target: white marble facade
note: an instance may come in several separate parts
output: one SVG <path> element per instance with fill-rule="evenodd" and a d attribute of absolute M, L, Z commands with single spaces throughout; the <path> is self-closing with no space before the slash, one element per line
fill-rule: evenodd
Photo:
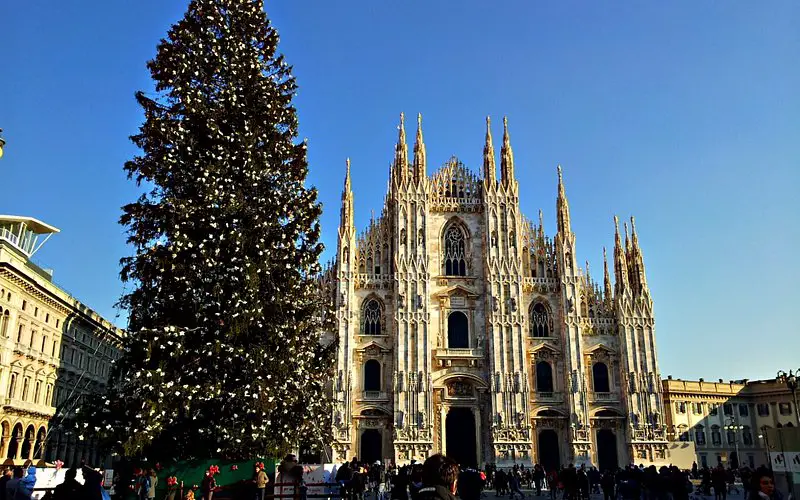
<path fill-rule="evenodd" d="M 558 173 L 557 226 L 554 237 L 546 236 L 540 211 L 538 224 L 527 220 L 519 210 L 519 191 L 507 123 L 504 127 L 499 180 L 488 118 L 482 171 L 479 176 L 454 157 L 429 178 L 420 120 L 411 158 L 402 120 L 383 211 L 362 234 L 356 234 L 349 160 L 342 200 L 337 256 L 329 275 L 329 287 L 335 294 L 338 341 L 332 451 L 334 461 L 388 459 L 400 464 L 441 451 L 465 463 L 543 463 L 549 467 L 582 461 L 605 466 L 663 460 L 666 448 L 662 395 L 655 348 L 653 309 L 635 228 L 622 239 L 617 225 L 613 258 L 614 285 L 606 263 L 602 285 L 592 280 L 588 268 L 579 268 L 575 256 L 576 235 L 571 232 L 570 214 L 560 169 Z"/>

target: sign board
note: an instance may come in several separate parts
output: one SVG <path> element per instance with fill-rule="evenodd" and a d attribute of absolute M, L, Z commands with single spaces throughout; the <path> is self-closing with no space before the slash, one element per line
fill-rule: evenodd
<path fill-rule="evenodd" d="M 800 473 L 800 452 L 794 451 L 786 451 L 784 452 L 770 452 L 770 458 L 773 471 L 780 472 L 785 472 Z"/>

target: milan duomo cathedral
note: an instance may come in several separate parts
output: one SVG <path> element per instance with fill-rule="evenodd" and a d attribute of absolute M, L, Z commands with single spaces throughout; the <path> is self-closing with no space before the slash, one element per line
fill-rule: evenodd
<path fill-rule="evenodd" d="M 474 174 L 454 156 L 429 178 L 420 118 L 410 159 L 402 115 L 384 208 L 363 233 L 356 233 L 349 159 L 343 192 L 337 254 L 332 273 L 338 333 L 337 365 L 333 385 L 334 399 L 332 457 L 335 463 L 356 458 L 365 461 L 383 460 L 403 464 L 441 451 L 464 465 L 540 463 L 549 468 L 584 462 L 604 468 L 631 463 L 658 463 L 668 458 L 663 403 L 656 353 L 653 306 L 633 218 L 624 225 L 624 241 L 614 217 L 613 285 L 605 255 L 602 287 L 576 261 L 576 235 L 571 231 L 570 211 L 560 166 L 558 170 L 556 235 L 546 235 L 541 210 L 536 224 L 520 213 L 519 188 L 507 124 L 505 119 L 498 180 L 490 123 L 488 118 L 481 175 Z"/>

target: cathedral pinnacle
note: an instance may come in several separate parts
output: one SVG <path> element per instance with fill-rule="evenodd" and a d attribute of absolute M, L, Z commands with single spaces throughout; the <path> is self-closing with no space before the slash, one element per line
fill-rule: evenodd
<path fill-rule="evenodd" d="M 557 204 L 558 232 L 561 233 L 566 234 L 571 232 L 571 228 L 569 208 L 563 181 L 562 169 L 559 164 L 557 168 L 558 172 L 558 193 Z"/>
<path fill-rule="evenodd" d="M 614 218 L 615 228 L 614 268 L 615 280 L 615 291 L 617 296 L 621 296 L 628 287 L 628 277 L 626 252 L 622 244 L 619 227 L 619 219 L 615 214 Z"/>
<path fill-rule="evenodd" d="M 414 177 L 416 182 L 419 182 L 419 180 L 425 178 L 426 174 L 426 148 L 423 140 L 422 125 L 422 117 L 420 112 L 417 118 L 417 129 L 416 138 L 414 146 L 414 161 L 413 165 L 414 169 Z"/>
<path fill-rule="evenodd" d="M 631 280 L 636 282 L 634 286 L 636 293 L 640 293 L 647 288 L 646 278 L 642 252 L 639 244 L 638 237 L 635 225 L 635 220 L 632 215 L 630 219 L 631 225 L 631 245 L 629 266 L 631 270 Z"/>
<path fill-rule="evenodd" d="M 510 184 L 514 179 L 514 163 L 513 152 L 510 143 L 510 138 L 508 130 L 508 121 L 506 116 L 503 120 L 504 126 L 503 144 L 501 152 L 501 178 L 504 184 Z"/>
<path fill-rule="evenodd" d="M 343 193 L 342 198 L 343 200 L 347 193 L 351 192 L 351 182 L 350 169 L 351 165 L 349 156 L 346 160 L 346 174 Z"/>
<path fill-rule="evenodd" d="M 543 240 L 544 238 L 544 230 L 543 213 L 542 209 L 539 209 L 539 238 Z"/>
<path fill-rule="evenodd" d="M 398 175 L 401 181 L 406 178 L 408 169 L 408 151 L 404 123 L 404 114 L 401 111 L 400 118 L 398 142 L 395 148 L 395 161 L 393 167 L 395 170 L 396 175 Z"/>
<path fill-rule="evenodd" d="M 603 248 L 604 281 L 604 299 L 607 305 L 610 305 L 612 298 L 612 289 L 607 259 L 607 254 L 605 246 Z"/>
<path fill-rule="evenodd" d="M 346 158 L 346 173 L 342 195 L 342 202 L 340 218 L 340 228 L 350 228 L 354 227 L 353 193 L 352 190 L 350 168 L 350 159 Z"/>
<path fill-rule="evenodd" d="M 486 134 L 484 150 L 484 160 L 483 164 L 484 170 L 484 178 L 488 187 L 493 187 L 496 182 L 496 167 L 493 143 L 491 133 L 491 121 L 489 115 L 486 118 Z"/>

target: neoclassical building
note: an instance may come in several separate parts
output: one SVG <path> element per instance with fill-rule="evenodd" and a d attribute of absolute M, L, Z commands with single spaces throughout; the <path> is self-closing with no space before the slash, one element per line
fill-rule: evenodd
<path fill-rule="evenodd" d="M 27 459 L 52 461 L 59 459 L 70 465 L 84 461 L 90 465 L 102 465 L 106 457 L 99 456 L 94 442 L 78 440 L 63 431 L 60 424 L 71 417 L 83 398 L 104 388 L 110 372 L 111 362 L 120 355 L 122 331 L 52 282 L 52 271 L 41 268 L 30 259 L 52 234 L 59 230 L 34 218 L 0 215 L 0 390 L 2 405 L 0 412 L 0 459 L 6 464 L 22 464 Z"/>
<path fill-rule="evenodd" d="M 773 429 L 790 428 L 800 425 L 800 417 L 792 394 L 787 386 L 774 380 L 759 380 L 715 381 L 674 379 L 670 376 L 662 382 L 665 405 L 668 436 L 678 442 L 693 442 L 696 454 L 696 463 L 701 466 L 713 467 L 721 463 L 729 466 L 746 465 L 752 468 L 769 463 L 766 450 L 780 451 L 781 445 L 777 442 L 769 443 L 768 431 Z"/>
<path fill-rule="evenodd" d="M 588 462 L 607 468 L 618 464 L 663 461 L 667 450 L 662 392 L 656 354 L 653 307 L 633 218 L 622 239 L 617 223 L 613 256 L 614 284 L 606 262 L 601 285 L 576 260 L 576 236 L 571 229 L 570 211 L 562 174 L 558 169 L 557 226 L 554 236 L 546 235 L 541 212 L 536 224 L 520 213 L 519 188 L 507 125 L 504 119 L 499 180 L 489 119 L 480 176 L 453 157 L 429 177 L 420 119 L 410 157 L 402 117 L 383 210 L 362 233 L 356 233 L 349 159 L 342 200 L 337 252 L 330 286 L 335 292 L 338 344 L 336 375 L 334 380 L 333 459 L 392 460 L 400 464 L 441 451 L 464 463 L 542 463 L 549 467 Z"/>

